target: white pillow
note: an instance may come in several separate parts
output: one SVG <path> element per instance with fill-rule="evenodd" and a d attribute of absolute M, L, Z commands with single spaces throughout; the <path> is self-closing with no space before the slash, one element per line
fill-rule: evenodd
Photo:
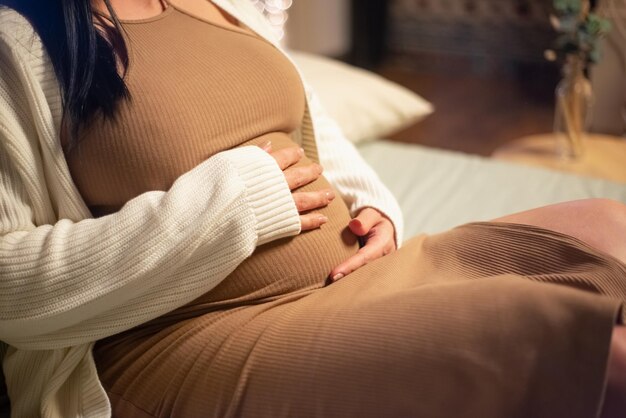
<path fill-rule="evenodd" d="M 290 51 L 290 55 L 302 72 L 304 77 L 317 93 L 326 110 L 337 122 L 348 139 L 355 143 L 372 139 L 381 139 L 418 121 L 433 112 L 433 105 L 411 91 L 401 86 L 371 72 L 348 65 L 332 59 L 305 53 Z"/>

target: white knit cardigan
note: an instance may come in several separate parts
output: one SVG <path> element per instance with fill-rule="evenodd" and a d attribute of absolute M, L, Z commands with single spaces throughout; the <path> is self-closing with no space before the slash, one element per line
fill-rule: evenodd
<path fill-rule="evenodd" d="M 100 383 L 91 353 L 94 341 L 128 329 L 184 305 L 217 285 L 261 244 L 300 233 L 299 216 L 282 172 L 269 155 L 257 147 L 245 147 L 218 153 L 179 178 L 168 192 L 148 192 L 130 201 L 119 212 L 93 220 L 71 178 L 58 137 L 61 114 L 60 92 L 50 61 L 30 24 L 14 11 L 0 7 L 0 341 L 0 355 L 12 405 L 12 417 L 109 417 L 111 413 L 108 399 Z M 393 220 L 398 244 L 402 241 L 402 216 L 396 201 L 323 110 L 309 87 L 305 84 L 307 104 L 301 127 L 294 136 L 310 157 L 324 165 L 325 175 L 348 204 L 353 215 L 364 207 L 375 207 Z M 249 0 L 213 0 L 215 4 L 279 48 L 271 28 Z"/>

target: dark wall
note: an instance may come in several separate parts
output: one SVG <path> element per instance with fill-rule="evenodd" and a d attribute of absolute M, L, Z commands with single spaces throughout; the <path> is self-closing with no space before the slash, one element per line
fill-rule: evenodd
<path fill-rule="evenodd" d="M 351 0 L 352 14 L 352 50 L 348 58 L 351 63 L 366 68 L 373 68 L 380 64 L 384 59 L 388 50 L 389 0 Z"/>
<path fill-rule="evenodd" d="M 490 71 L 492 67 L 505 68 L 533 65 L 544 66 L 543 51 L 551 46 L 555 34 L 549 24 L 548 15 L 553 0 L 352 0 L 353 15 L 352 20 L 353 47 L 349 59 L 354 64 L 368 68 L 374 68 L 390 57 L 401 55 L 410 60 L 413 55 L 420 65 L 432 62 L 430 56 L 451 57 L 459 63 L 459 58 L 467 58 L 468 63 L 479 70 Z"/>

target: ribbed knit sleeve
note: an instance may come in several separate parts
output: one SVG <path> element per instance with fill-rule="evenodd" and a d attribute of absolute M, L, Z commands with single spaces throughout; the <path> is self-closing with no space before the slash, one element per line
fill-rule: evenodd
<path fill-rule="evenodd" d="M 4 149 L 0 158 L 0 198 L 4 208 L 0 218 L 3 232 L 0 239 L 0 338 L 19 348 L 50 348 L 94 340 L 132 327 L 187 303 L 215 286 L 252 252 L 257 244 L 299 233 L 299 218 L 291 195 L 280 170 L 272 158 L 259 148 L 246 147 L 217 155 L 181 177 L 168 192 L 148 192 L 131 201 L 117 213 L 101 218 L 76 222 L 61 220 L 53 225 L 36 226 L 26 221 L 29 209 L 22 182 L 11 167 Z M 70 332 L 73 339 L 65 339 Z M 5 231 L 7 225 L 13 232 Z"/>
<path fill-rule="evenodd" d="M 403 239 L 403 216 L 396 199 L 374 171 L 364 160 L 353 145 L 345 136 L 337 124 L 325 111 L 316 95 L 311 89 L 307 88 L 308 103 L 314 128 L 318 155 L 326 177 L 339 192 L 348 205 L 353 216 L 365 207 L 370 207 L 379 211 L 392 221 L 395 229 L 396 245 L 399 249 Z"/>
<path fill-rule="evenodd" d="M 299 216 L 283 173 L 271 156 L 257 147 L 246 147 L 219 153 L 179 178 L 168 192 L 148 192 L 132 200 L 117 213 L 101 218 L 76 221 L 61 219 L 53 223 L 41 224 L 33 207 L 53 206 L 34 201 L 40 197 L 31 190 L 47 183 L 42 168 L 32 165 L 37 148 L 36 108 L 21 87 L 19 72 L 9 65 L 15 58 L 3 54 L 7 49 L 0 47 L 0 191 L 0 339 L 16 347 L 46 349 L 96 340 L 139 324 L 185 304 L 214 287 L 252 253 L 256 246 L 279 238 L 297 234 L 300 228 Z"/>

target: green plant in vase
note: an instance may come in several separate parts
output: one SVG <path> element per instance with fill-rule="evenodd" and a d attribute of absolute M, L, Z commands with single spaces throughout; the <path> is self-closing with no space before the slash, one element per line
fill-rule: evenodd
<path fill-rule="evenodd" d="M 553 13 L 550 17 L 551 24 L 558 33 L 554 48 L 546 51 L 546 58 L 550 60 L 560 59 L 564 62 L 562 72 L 564 77 L 557 86 L 555 93 L 556 103 L 554 128 L 560 143 L 559 152 L 560 156 L 565 159 L 576 159 L 582 155 L 592 99 L 591 85 L 587 77 L 587 71 L 590 64 L 598 62 L 600 58 L 600 39 L 610 31 L 610 23 L 590 10 L 590 4 L 588 0 L 553 0 Z"/>

